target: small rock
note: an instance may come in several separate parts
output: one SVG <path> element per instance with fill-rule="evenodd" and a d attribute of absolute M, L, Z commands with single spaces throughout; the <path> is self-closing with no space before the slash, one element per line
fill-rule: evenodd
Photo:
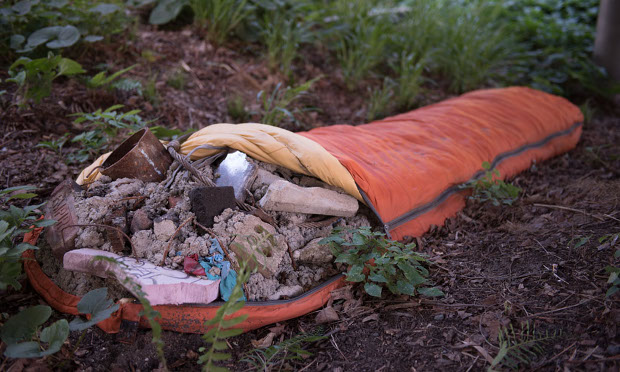
<path fill-rule="evenodd" d="M 153 221 L 148 217 L 148 213 L 142 209 L 140 209 L 133 213 L 133 218 L 131 223 L 130 230 L 132 233 L 136 233 L 137 231 L 150 229 L 153 225 Z"/>
<path fill-rule="evenodd" d="M 196 221 L 206 227 L 212 227 L 214 223 L 214 218 L 222 213 L 226 208 L 235 208 L 236 205 L 234 191 L 233 187 L 228 186 L 224 187 L 199 187 L 190 191 L 189 196 L 191 204 L 191 210 L 196 216 Z"/>
<path fill-rule="evenodd" d="M 154 223 L 154 232 L 157 239 L 161 241 L 168 241 L 174 234 L 177 228 L 176 224 L 172 220 L 168 219 L 161 219 L 157 218 Z"/>
<path fill-rule="evenodd" d="M 445 316 L 444 314 L 438 314 L 434 316 L 434 320 L 435 320 L 439 321 L 444 320 Z"/>
<path fill-rule="evenodd" d="M 283 180 L 284 179 L 266 170 L 259 168 L 257 172 L 257 174 L 256 178 L 254 182 L 254 187 L 256 187 L 260 185 L 265 185 L 269 186 L 270 185 L 274 182 L 279 180 Z"/>
<path fill-rule="evenodd" d="M 316 238 L 311 241 L 304 247 L 293 252 L 294 259 L 300 262 L 308 263 L 321 264 L 331 262 L 334 258 L 332 254 L 328 245 L 322 245 L 318 243 L 323 239 L 321 238 Z"/>
<path fill-rule="evenodd" d="M 183 197 L 181 196 L 169 196 L 168 199 L 169 204 L 169 208 L 172 209 L 176 207 L 179 202 L 183 201 Z"/>
<path fill-rule="evenodd" d="M 351 196 L 318 187 L 306 188 L 298 186 L 286 181 L 280 180 L 272 183 L 269 187 L 265 195 L 259 202 L 260 206 L 267 210 L 298 213 L 330 215 L 344 217 L 352 217 L 357 213 L 359 205 L 357 200 Z"/>
<path fill-rule="evenodd" d="M 294 286 L 283 286 L 278 289 L 275 293 L 269 296 L 268 295 L 268 300 L 277 300 L 285 296 L 290 298 L 298 295 L 302 293 L 303 289 L 301 286 L 297 285 L 292 285 Z"/>

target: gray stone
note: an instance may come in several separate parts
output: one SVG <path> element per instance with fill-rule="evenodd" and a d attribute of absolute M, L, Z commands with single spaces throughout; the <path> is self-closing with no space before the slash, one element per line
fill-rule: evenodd
<path fill-rule="evenodd" d="M 283 297 L 286 297 L 291 298 L 300 294 L 303 292 L 303 288 L 301 286 L 297 285 L 292 285 L 294 286 L 283 286 L 278 289 L 275 293 L 269 296 L 268 295 L 268 300 L 278 300 Z"/>
<path fill-rule="evenodd" d="M 329 215 L 343 217 L 353 217 L 357 212 L 359 207 L 358 202 L 354 197 L 318 187 L 304 188 L 282 180 L 272 182 L 265 195 L 259 202 L 260 206 L 266 210 L 297 213 Z"/>
<path fill-rule="evenodd" d="M 328 245 L 320 245 L 319 242 L 323 238 L 318 238 L 312 240 L 304 247 L 297 250 L 293 252 L 294 259 L 300 262 L 307 263 L 322 264 L 331 262 L 334 258 L 332 254 Z"/>
<path fill-rule="evenodd" d="M 215 181 L 216 186 L 232 186 L 234 189 L 235 198 L 239 200 L 244 200 L 246 195 L 246 190 L 248 190 L 256 178 L 258 169 L 256 165 L 248 161 L 245 153 L 238 151 L 227 154 L 225 159 L 221 162 L 216 171 L 219 176 Z"/>
<path fill-rule="evenodd" d="M 266 170 L 259 168 L 257 172 L 257 174 L 256 178 L 254 182 L 255 187 L 263 185 L 267 185 L 268 186 L 272 184 L 274 182 L 279 180 L 283 180 L 284 179 Z"/>

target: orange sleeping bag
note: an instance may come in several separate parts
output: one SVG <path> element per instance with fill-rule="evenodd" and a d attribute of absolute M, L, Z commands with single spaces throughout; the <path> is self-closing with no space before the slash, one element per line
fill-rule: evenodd
<path fill-rule="evenodd" d="M 572 149 L 579 139 L 583 117 L 578 108 L 562 98 L 527 88 L 511 88 L 476 91 L 404 114 L 360 126 L 338 125 L 316 129 L 299 134 L 319 144 L 337 159 L 347 170 L 341 170 L 332 164 L 324 169 L 336 169 L 335 174 L 327 174 L 325 181 L 346 171 L 352 176 L 364 200 L 380 218 L 386 231 L 395 239 L 423 234 L 432 224 L 440 225 L 464 206 L 464 195 L 457 185 L 479 176 L 482 162 L 487 161 L 500 170 L 502 177 L 509 177 L 529 167 L 532 162 L 542 160 Z M 246 331 L 306 314 L 319 308 L 328 301 L 331 291 L 343 285 L 344 277 L 338 276 L 310 291 L 291 300 L 248 303 L 238 314 L 250 314 L 240 327 Z M 201 333 L 205 331 L 204 322 L 214 316 L 219 303 L 204 305 L 154 306 L 163 315 L 160 322 L 164 329 L 182 332 Z M 52 307 L 65 313 L 76 314 L 79 297 L 66 293 L 44 274 L 31 251 L 26 251 L 24 267 L 32 285 Z M 107 332 L 119 332 L 122 320 L 137 322 L 147 328 L 149 323 L 140 316 L 141 304 L 124 303 L 111 318 L 97 325 Z M 25 241 L 35 245 L 40 230 L 26 236 Z M 300 150 L 282 145 L 264 147 L 270 149 Z"/>
<path fill-rule="evenodd" d="M 476 91 L 403 114 L 359 126 L 339 125 L 319 128 L 300 134 L 317 142 L 338 159 L 352 175 L 364 199 L 380 219 L 386 232 L 394 239 L 401 239 L 407 236 L 420 236 L 434 224 L 439 225 L 464 207 L 465 195 L 457 186 L 480 175 L 481 165 L 486 160 L 499 170 L 502 178 L 510 177 L 528 168 L 532 162 L 546 159 L 572 149 L 580 137 L 583 118 L 579 108 L 563 98 L 525 87 L 514 87 Z"/>

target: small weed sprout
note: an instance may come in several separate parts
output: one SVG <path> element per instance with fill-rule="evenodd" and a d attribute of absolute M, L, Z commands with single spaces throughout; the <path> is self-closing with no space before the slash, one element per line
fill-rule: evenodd
<path fill-rule="evenodd" d="M 485 202 L 490 201 L 494 206 L 498 206 L 502 204 L 511 205 L 515 202 L 522 190 L 518 187 L 499 179 L 500 175 L 499 171 L 496 169 L 491 169 L 491 164 L 485 161 L 482 165 L 485 174 L 482 177 L 468 181 L 460 186 L 461 189 L 468 189 L 472 190 L 472 194 L 469 198 L 478 202 Z"/>
<path fill-rule="evenodd" d="M 167 78 L 166 83 L 173 88 L 179 90 L 184 91 L 187 85 L 187 75 L 183 70 L 177 69 Z"/>
<path fill-rule="evenodd" d="M 37 147 L 46 148 L 51 150 L 58 155 L 61 155 L 62 149 L 66 142 L 67 142 L 69 134 L 65 133 L 64 135 L 56 139 L 54 139 L 47 141 L 42 141 L 38 143 L 35 147 Z"/>
<path fill-rule="evenodd" d="M 272 345 L 264 349 L 256 348 L 246 353 L 244 357 L 241 361 L 249 364 L 258 371 L 270 371 L 281 364 L 286 361 L 299 360 L 303 360 L 313 354 L 303 349 L 307 345 L 325 339 L 323 328 L 319 327 L 312 331 L 294 336 L 277 344 Z"/>
<path fill-rule="evenodd" d="M 370 296 L 381 297 L 383 286 L 387 287 L 393 294 L 414 296 L 416 292 L 426 296 L 443 296 L 443 292 L 435 287 L 428 287 L 428 270 L 422 265 L 429 262 L 423 255 L 414 251 L 415 243 L 406 245 L 402 243 L 386 239 L 384 234 L 380 232 L 372 232 L 368 226 L 352 230 L 345 230 L 337 227 L 330 236 L 320 241 L 320 244 L 329 244 L 336 258 L 335 262 L 347 264 L 350 268 L 346 275 L 347 280 L 353 282 L 364 282 L 364 289 Z"/>
<path fill-rule="evenodd" d="M 194 23 L 198 28 L 205 29 L 207 38 L 216 44 L 221 45 L 228 39 L 230 35 L 249 14 L 251 10 L 247 0 L 189 0 L 189 3 L 194 13 Z"/>
<path fill-rule="evenodd" d="M 620 267 L 613 265 L 608 265 L 605 269 L 609 276 L 607 283 L 610 287 L 606 293 L 606 297 L 610 297 L 616 293 L 620 290 Z M 615 246 L 620 239 L 620 233 L 613 234 L 608 234 L 598 239 L 600 244 L 599 249 L 606 246 L 611 247 Z M 615 250 L 614 256 L 614 261 L 620 260 L 620 247 Z"/>
<path fill-rule="evenodd" d="M 78 117 L 73 122 L 77 124 L 83 124 L 90 130 L 82 133 L 74 137 L 71 142 L 81 144 L 81 148 L 77 152 L 70 155 L 70 160 L 77 162 L 84 162 L 101 151 L 107 149 L 112 139 L 116 137 L 121 130 L 137 131 L 148 125 L 151 121 L 145 121 L 139 116 L 140 110 L 132 110 L 125 113 L 117 112 L 124 105 L 114 105 L 104 110 L 99 109 L 91 113 L 79 113 L 70 115 Z"/>
<path fill-rule="evenodd" d="M 132 66 L 122 69 L 108 76 L 106 75 L 106 71 L 102 71 L 98 73 L 94 76 L 88 79 L 86 82 L 87 87 L 93 89 L 107 87 L 114 87 L 115 80 L 125 73 L 133 69 L 137 65 L 132 65 Z"/>
<path fill-rule="evenodd" d="M 388 115 L 392 107 L 392 103 L 394 95 L 394 82 L 387 78 L 385 78 L 381 89 L 374 89 L 368 88 L 370 95 L 370 99 L 367 110 L 367 120 L 370 121 L 382 118 Z"/>
<path fill-rule="evenodd" d="M 297 108 L 292 108 L 291 105 L 305 95 L 311 88 L 313 84 L 321 78 L 321 75 L 300 85 L 295 87 L 288 87 L 281 89 L 282 84 L 278 83 L 272 93 L 268 95 L 263 91 L 259 92 L 256 97 L 257 101 L 262 107 L 263 115 L 261 121 L 264 124 L 278 126 L 287 118 L 299 127 L 303 126 L 297 119 L 295 115 L 303 111 Z"/>
<path fill-rule="evenodd" d="M 520 330 L 516 331 L 513 326 L 501 328 L 498 336 L 499 342 L 499 351 L 488 369 L 489 372 L 495 371 L 498 368 L 505 368 L 513 370 L 521 369 L 532 364 L 536 358 L 544 353 L 543 345 L 561 336 L 561 332 L 554 331 L 553 333 L 548 332 L 542 333 L 536 331 L 535 327 L 530 325 L 529 321 L 521 324 Z"/>
<path fill-rule="evenodd" d="M 235 95 L 227 100 L 227 107 L 228 115 L 233 119 L 239 122 L 245 122 L 248 118 L 249 114 L 245 107 L 245 103 L 243 99 L 240 95 Z"/>

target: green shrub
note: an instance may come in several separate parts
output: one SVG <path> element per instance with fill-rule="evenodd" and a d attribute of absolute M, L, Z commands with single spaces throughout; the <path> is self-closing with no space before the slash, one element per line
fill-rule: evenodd
<path fill-rule="evenodd" d="M 313 84 L 322 77 L 317 77 L 298 86 L 294 87 L 288 87 L 281 89 L 281 83 L 278 83 L 271 94 L 267 94 L 263 91 L 259 92 L 256 97 L 257 101 L 262 107 L 262 115 L 261 123 L 269 125 L 279 126 L 286 118 L 300 127 L 303 125 L 297 120 L 296 115 L 304 110 L 290 106 L 305 95 L 311 88 Z"/>
<path fill-rule="evenodd" d="M 348 231 L 337 227 L 330 236 L 320 241 L 319 244 L 329 244 L 336 258 L 335 262 L 347 264 L 350 268 L 346 275 L 347 280 L 353 282 L 364 282 L 364 289 L 370 296 L 381 297 L 382 287 L 386 287 L 393 293 L 399 295 L 403 294 L 413 296 L 417 292 L 426 296 L 442 296 L 444 292 L 434 287 L 428 287 L 428 270 L 422 265 L 429 262 L 423 255 L 414 251 L 415 243 L 406 244 L 386 239 L 384 234 L 380 232 L 372 232 L 368 226 Z"/>

